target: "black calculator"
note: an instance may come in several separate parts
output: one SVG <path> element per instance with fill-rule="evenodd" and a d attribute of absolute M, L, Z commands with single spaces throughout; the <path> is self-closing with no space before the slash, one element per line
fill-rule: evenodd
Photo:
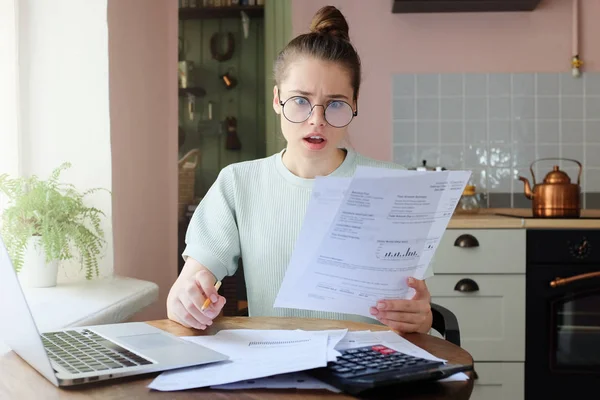
<path fill-rule="evenodd" d="M 424 359 L 399 352 L 381 344 L 343 350 L 335 362 L 329 362 L 326 367 L 314 369 L 307 372 L 316 378 L 337 388 L 344 392 L 351 394 L 357 394 L 371 389 L 411 382 L 441 379 L 459 372 L 463 372 L 472 369 L 472 365 L 448 364 L 441 361 Z"/>

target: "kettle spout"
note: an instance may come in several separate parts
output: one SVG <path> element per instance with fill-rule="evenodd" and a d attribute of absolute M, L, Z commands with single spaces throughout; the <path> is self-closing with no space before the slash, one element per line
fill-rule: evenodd
<path fill-rule="evenodd" d="M 524 182 L 524 192 L 525 196 L 529 199 L 532 199 L 532 192 L 530 184 L 527 178 L 520 176 L 519 175 L 518 179 Z"/>

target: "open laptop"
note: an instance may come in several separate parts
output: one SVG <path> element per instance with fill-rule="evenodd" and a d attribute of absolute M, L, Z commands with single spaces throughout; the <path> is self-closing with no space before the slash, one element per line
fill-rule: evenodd
<path fill-rule="evenodd" d="M 122 323 L 90 326 L 40 333 L 34 320 L 3 241 L 0 236 L 0 293 L 3 297 L 0 306 L 0 341 L 4 341 L 10 348 L 42 375 L 56 386 L 69 386 L 127 376 L 143 374 L 227 360 L 228 356 L 197 344 L 192 343 L 144 323 Z"/>

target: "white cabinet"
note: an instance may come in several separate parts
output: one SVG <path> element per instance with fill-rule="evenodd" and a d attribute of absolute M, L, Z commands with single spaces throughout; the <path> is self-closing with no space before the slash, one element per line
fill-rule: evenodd
<path fill-rule="evenodd" d="M 440 241 L 432 262 L 434 274 L 455 274 L 475 273 L 510 274 L 508 273 L 525 274 L 526 248 L 526 231 L 522 229 L 447 229 Z"/>
<path fill-rule="evenodd" d="M 470 274 L 460 275 L 436 275 L 429 280 L 428 287 L 432 296 L 432 302 L 439 304 L 451 310 L 456 315 L 459 325 L 461 336 L 461 347 L 468 351 L 476 361 L 524 361 L 525 355 L 525 340 L 524 336 L 525 328 L 525 280 L 523 275 L 512 275 L 490 274 L 486 275 Z M 462 292 L 455 289 L 456 284 L 468 278 L 479 287 L 476 292 Z"/>
<path fill-rule="evenodd" d="M 459 324 L 462 347 L 472 355 L 478 377 L 474 385 L 472 400 L 498 400 L 502 399 L 519 400 L 524 398 L 525 321 L 526 229 L 447 229 L 439 245 L 432 263 L 434 276 L 426 280 L 434 302 L 448 308 L 456 315 Z"/>
<path fill-rule="evenodd" d="M 475 362 L 475 367 L 478 377 L 475 381 L 472 394 L 469 400 L 515 400 L 524 398 L 524 363 L 511 363 L 507 362 L 501 363 L 479 363 Z"/>

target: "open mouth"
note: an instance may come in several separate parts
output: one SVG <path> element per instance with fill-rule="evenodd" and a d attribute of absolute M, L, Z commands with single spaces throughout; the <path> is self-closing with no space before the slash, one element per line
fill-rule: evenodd
<path fill-rule="evenodd" d="M 304 140 L 312 144 L 320 144 L 324 142 L 325 140 L 325 139 L 319 136 L 311 136 L 309 137 L 305 137 Z"/>

